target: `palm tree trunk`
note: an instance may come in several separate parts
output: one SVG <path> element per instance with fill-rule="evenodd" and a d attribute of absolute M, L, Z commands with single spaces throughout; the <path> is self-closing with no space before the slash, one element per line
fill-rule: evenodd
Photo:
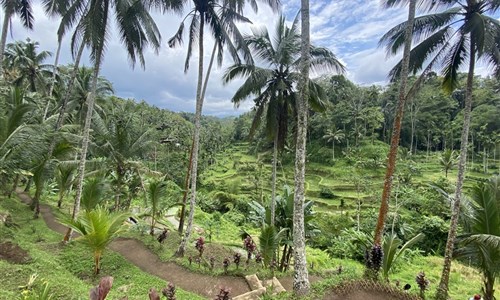
<path fill-rule="evenodd" d="M 203 105 L 202 93 L 203 75 L 203 63 L 204 65 L 203 57 L 204 49 L 203 44 L 204 32 L 204 21 L 205 23 L 204 13 L 201 13 L 200 17 L 199 40 L 199 60 L 198 79 L 196 97 L 196 107 L 194 123 L 195 123 L 193 142 L 193 154 L 191 176 L 191 186 L 190 205 L 190 209 L 186 231 L 176 252 L 176 256 L 182 257 L 183 256 L 190 237 L 194 215 L 194 211 L 196 202 L 196 193 L 197 175 L 198 159 L 199 145 L 202 109 Z"/>
<path fill-rule="evenodd" d="M 466 99 L 465 97 L 464 119 L 463 128 L 461 136 L 461 145 L 459 162 L 458 167 L 458 172 L 455 195 L 453 205 L 452 213 L 446 246 L 442 273 L 440 282 L 436 294 L 436 300 L 446 300 L 448 295 L 448 286 L 451 267 L 451 263 L 458 224 L 460 209 L 463 184 L 464 180 L 468 145 L 468 140 L 471 114 L 473 82 L 475 65 L 475 46 L 473 42 L 471 42 L 470 49 L 470 59 L 469 70 L 467 78 Z M 471 36 L 471 41 L 475 40 Z"/>
<path fill-rule="evenodd" d="M 78 72 L 79 64 L 86 44 L 82 43 L 78 51 L 77 55 L 75 59 L 74 65 L 69 82 L 64 95 L 63 101 L 60 108 L 58 118 L 56 122 L 55 128 L 55 132 L 59 131 L 62 126 L 64 122 L 64 118 L 69 100 L 76 78 Z M 49 148 L 47 157 L 50 158 L 52 155 L 55 146 L 56 140 L 52 138 Z"/>
<path fill-rule="evenodd" d="M 3 77 L 3 63 L 4 53 L 6 45 L 6 41 L 10 19 L 12 14 L 13 13 L 8 10 L 6 10 L 4 16 L 2 31 L 0 39 L 0 77 Z"/>
<path fill-rule="evenodd" d="M 94 108 L 94 104 L 96 95 L 98 79 L 100 68 L 102 52 L 102 48 L 98 49 L 94 67 L 94 72 L 92 80 L 92 89 L 90 93 L 87 98 L 87 109 L 83 133 L 82 147 L 80 155 L 80 159 L 78 169 L 78 174 L 76 194 L 75 199 L 72 216 L 73 221 L 75 219 L 80 209 L 80 203 L 82 194 L 86 160 L 87 153 L 90 136 L 90 128 L 92 120 L 92 116 Z M 69 227 L 63 240 L 64 242 L 68 242 L 71 238 L 72 233 L 72 229 Z"/>
<path fill-rule="evenodd" d="M 178 230 L 179 234 L 182 235 L 184 226 L 185 215 L 185 211 L 187 196 L 189 189 L 189 179 L 191 174 L 192 166 L 193 150 L 194 144 L 194 140 L 191 148 L 188 169 L 185 181 L 185 189 L 183 197 L 183 200 L 181 208 L 181 213 Z M 215 43 L 213 48 L 211 57 L 204 83 L 203 85 L 201 97 L 203 102 L 209 78 L 213 64 L 217 47 L 217 43 Z"/>
<path fill-rule="evenodd" d="M 190 152 L 188 167 L 185 180 L 185 189 L 183 194 L 183 198 L 181 208 L 181 213 L 179 221 L 178 233 L 181 235 L 183 234 L 184 225 L 185 217 L 185 212 L 187 201 L 187 197 L 189 190 L 190 186 L 189 186 L 192 167 L 193 154 L 194 144 L 194 138 L 193 140 Z"/>
<path fill-rule="evenodd" d="M 310 33 L 309 0 L 301 0 L 301 58 L 300 62 L 301 78 L 299 84 L 300 97 L 297 100 L 297 123 L 295 173 L 294 207 L 293 214 L 293 240 L 294 262 L 294 273 L 293 290 L 295 295 L 302 296 L 309 293 L 310 286 L 307 265 L 305 243 L 304 209 L 305 191 L 305 165 L 307 136 L 308 106 L 309 93 Z"/>
<path fill-rule="evenodd" d="M 274 226 L 275 222 L 275 218 L 276 196 L 276 184 L 277 170 L 278 148 L 278 133 L 276 130 L 276 132 L 273 144 L 273 151 L 272 172 L 272 191 L 270 207 L 271 211 L 271 226 Z"/>
<path fill-rule="evenodd" d="M 333 140 L 332 145 L 332 161 L 336 160 L 335 159 L 335 143 Z"/>
<path fill-rule="evenodd" d="M 392 185 L 393 176 L 395 168 L 400 137 L 401 125 L 404 112 L 404 108 L 406 100 L 406 90 L 408 75 L 411 45 L 416 4 L 416 0 L 411 0 L 409 6 L 409 13 L 407 25 L 405 33 L 405 41 L 402 66 L 401 75 L 401 82 L 399 90 L 399 98 L 396 115 L 393 126 L 390 149 L 388 156 L 388 160 L 382 197 L 380 206 L 378 219 L 375 231 L 374 243 L 377 247 L 381 245 L 381 243 L 388 211 L 389 209 L 389 201 Z"/>
<path fill-rule="evenodd" d="M 55 83 L 57 74 L 57 68 L 62 44 L 62 40 L 60 39 L 59 39 L 53 68 L 53 72 L 51 82 L 49 89 L 47 104 L 45 109 L 44 112 L 43 120 L 45 120 L 47 116 L 49 107 L 50 105 L 50 99 L 52 96 Z"/>

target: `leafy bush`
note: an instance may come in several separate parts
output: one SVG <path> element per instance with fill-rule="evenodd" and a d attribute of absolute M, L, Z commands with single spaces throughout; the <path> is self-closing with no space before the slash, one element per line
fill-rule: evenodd
<path fill-rule="evenodd" d="M 246 219 L 245 215 L 235 210 L 231 210 L 223 215 L 225 219 L 230 221 L 239 226 L 241 226 L 245 223 Z"/>
<path fill-rule="evenodd" d="M 417 231 L 425 234 L 426 238 L 417 243 L 416 246 L 422 250 L 427 254 L 444 255 L 444 250 L 448 234 L 449 227 L 449 223 L 440 218 L 435 216 L 428 217 L 424 216 L 421 218 L 422 222 L 420 227 Z"/>
<path fill-rule="evenodd" d="M 324 187 L 322 187 L 320 193 L 320 197 L 326 199 L 333 199 L 335 196 L 332 190 L 328 188 Z"/>

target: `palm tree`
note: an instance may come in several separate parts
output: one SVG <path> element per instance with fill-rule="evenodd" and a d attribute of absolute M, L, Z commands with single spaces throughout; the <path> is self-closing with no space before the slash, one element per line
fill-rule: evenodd
<path fill-rule="evenodd" d="M 294 106 L 297 98 L 297 92 L 294 86 L 298 83 L 300 76 L 299 68 L 300 56 L 300 37 L 297 26 L 298 18 L 296 18 L 289 29 L 285 24 L 285 19 L 282 15 L 276 25 L 275 38 L 271 37 L 266 29 L 252 29 L 253 35 L 245 36 L 245 42 L 264 67 L 260 67 L 253 64 L 247 64 L 237 63 L 227 69 L 222 80 L 227 83 L 239 77 L 246 78 L 245 82 L 236 92 L 231 101 L 237 106 L 251 96 L 255 96 L 254 103 L 255 114 L 250 132 L 251 137 L 259 126 L 264 113 L 266 120 L 266 129 L 267 137 L 273 141 L 273 162 L 271 208 L 271 225 L 274 224 L 276 189 L 276 174 L 278 155 L 279 150 L 283 149 L 288 129 L 288 123 L 291 115 L 295 115 L 297 111 Z M 344 68 L 332 52 L 325 48 L 311 46 L 308 51 L 312 59 L 310 65 L 315 71 L 326 70 L 342 72 Z M 308 98 L 313 108 L 323 110 L 323 91 L 319 85 L 310 80 L 309 85 L 312 92 Z"/>
<path fill-rule="evenodd" d="M 56 176 L 55 176 L 59 191 L 58 192 L 58 200 L 57 204 L 58 208 L 61 208 L 63 199 L 66 196 L 70 189 L 74 179 L 74 173 L 76 166 L 72 164 L 65 164 L 59 163 L 56 168 Z"/>
<path fill-rule="evenodd" d="M 26 42 L 18 41 L 7 45 L 4 53 L 5 64 L 14 78 L 12 78 L 14 85 L 23 86 L 26 80 L 28 88 L 32 92 L 42 92 L 43 94 L 46 89 L 46 78 L 50 73 L 51 66 L 43 62 L 53 54 L 47 51 L 36 52 L 39 45 L 39 42 L 33 42 L 28 38 Z"/>
<path fill-rule="evenodd" d="M 146 205 L 149 205 L 151 210 L 150 214 L 151 220 L 150 234 L 154 236 L 154 228 L 159 214 L 162 210 L 160 206 L 161 202 L 166 195 L 167 189 L 166 191 L 167 186 L 165 181 L 151 181 L 148 186 L 147 191 L 147 197 L 145 197 Z"/>
<path fill-rule="evenodd" d="M 22 22 L 24 27 L 29 29 L 33 29 L 34 16 L 33 14 L 31 2 L 30 0 L 1 0 L 0 3 L 4 11 L 4 18 L 2 28 L 2 32 L 0 38 L 0 77 L 3 76 L 3 65 L 4 53 L 9 25 L 13 16 L 17 14 L 20 18 Z"/>
<path fill-rule="evenodd" d="M 500 177 L 498 176 L 491 179 L 489 183 L 483 183 L 479 184 L 472 189 L 472 195 L 470 205 L 471 209 L 469 214 L 465 214 L 466 217 L 464 227 L 466 234 L 459 237 L 460 246 L 454 254 L 457 257 L 462 258 L 476 267 L 483 273 L 484 283 L 483 292 L 485 300 L 495 300 L 494 293 L 495 280 L 500 274 Z"/>
<path fill-rule="evenodd" d="M 335 127 L 332 129 L 328 129 L 326 135 L 325 135 L 322 137 L 328 141 L 326 142 L 331 142 L 332 144 L 332 161 L 336 160 L 335 159 L 335 142 L 339 142 L 345 138 L 345 135 L 342 129 L 336 129 Z"/>
<path fill-rule="evenodd" d="M 294 277 L 293 286 L 294 294 L 300 297 L 309 294 L 310 285 L 307 267 L 305 241 L 304 207 L 305 195 L 305 174 L 306 150 L 308 119 L 309 108 L 308 104 L 311 93 L 309 86 L 309 77 L 311 60 L 310 53 L 311 44 L 310 41 L 310 19 L 309 0 L 301 0 L 301 51 L 299 68 L 300 70 L 299 91 L 300 95 L 296 102 L 297 118 L 297 127 L 294 180 L 295 178 L 295 191 L 293 215 L 293 237 L 294 257 Z"/>
<path fill-rule="evenodd" d="M 389 209 L 389 201 L 392 185 L 392 181 L 395 169 L 400 137 L 402 119 L 403 119 L 404 108 L 407 96 L 406 92 L 407 86 L 408 71 L 410 59 L 411 42 L 411 38 L 413 31 L 413 25 L 415 20 L 416 0 L 410 0 L 408 19 L 404 27 L 401 29 L 400 36 L 405 37 L 402 65 L 402 69 L 400 75 L 399 98 L 393 125 L 390 148 L 388 155 L 388 159 L 381 202 L 374 237 L 374 245 L 372 249 L 373 253 L 382 247 L 382 239 L 384 232 L 385 222 L 387 218 L 387 214 Z M 388 0 L 383 3 L 388 7 L 403 3 L 406 4 L 406 1 Z M 377 270 L 372 270 L 377 273 L 380 266 L 375 266 Z"/>
<path fill-rule="evenodd" d="M 70 218 L 58 220 L 60 223 L 73 229 L 81 235 L 77 240 L 81 241 L 93 251 L 94 261 L 94 273 L 95 275 L 99 274 L 100 268 L 100 261 L 103 253 L 106 248 L 118 234 L 125 230 L 123 228 L 123 223 L 127 217 L 127 215 L 119 213 L 111 213 L 101 207 L 96 208 L 96 209 L 84 212 L 74 219 Z"/>
<path fill-rule="evenodd" d="M 241 15 L 245 1 L 226 0 L 222 1 L 214 0 L 193 0 L 193 7 L 181 23 L 179 28 L 175 35 L 169 40 L 169 46 L 173 47 L 183 42 L 184 22 L 187 18 L 191 19 L 188 48 L 185 64 L 185 73 L 188 70 L 194 42 L 198 41 L 198 73 L 196 95 L 196 107 L 195 112 L 193 142 L 191 160 L 188 168 L 191 177 L 190 182 L 191 188 L 190 193 L 190 210 L 185 234 L 176 253 L 177 256 L 183 256 L 189 239 L 194 215 L 194 208 L 196 201 L 196 194 L 198 161 L 201 118 L 204 96 L 208 80 L 209 73 L 214 59 L 215 52 L 218 51 L 218 62 L 221 66 L 224 46 L 228 48 L 230 55 L 239 62 L 238 49 L 231 40 L 234 39 L 239 46 L 238 40 L 241 40 L 241 36 L 235 24 L 236 21 L 250 22 L 249 20 Z M 205 79 L 205 84 L 203 83 L 204 69 L 204 50 L 205 28 L 207 24 L 211 30 L 215 41 L 211 60 L 208 69 L 207 75 Z M 173 8 L 177 10 L 181 10 L 185 7 L 189 7 L 191 1 L 187 0 L 176 1 L 162 0 L 150 0 L 166 8 Z M 266 3 L 277 6 L 277 0 L 266 1 Z M 254 11 L 257 7 L 256 0 L 251 0 Z"/>
<path fill-rule="evenodd" d="M 109 1 L 87 0 L 75 0 L 68 9 L 63 19 L 78 21 L 72 40 L 72 48 L 75 49 L 75 43 L 82 43 L 91 49 L 90 57 L 94 65 L 94 74 L 92 80 L 92 89 L 87 99 L 87 106 L 80 159 L 78 170 L 77 184 L 75 202 L 72 215 L 74 219 L 79 211 L 88 146 L 90 138 L 90 128 L 98 84 L 99 73 L 106 43 L 110 28 L 108 20 L 114 14 L 121 40 L 125 45 L 133 67 L 138 58 L 143 68 L 145 63 L 143 53 L 149 43 L 156 51 L 160 44 L 160 36 L 159 31 L 149 13 L 145 4 L 140 0 L 130 1 L 121 0 Z M 64 238 L 64 242 L 70 239 L 72 230 L 69 228 Z"/>
<path fill-rule="evenodd" d="M 447 177 L 449 170 L 455 165 L 456 161 L 456 154 L 454 150 L 446 149 L 442 154 L 439 160 L 440 165 L 442 166 L 445 172 L 445 177 Z"/>
<path fill-rule="evenodd" d="M 141 157 L 142 153 L 144 153 L 152 143 L 151 136 L 152 129 L 146 130 L 139 132 L 133 130 L 133 116 L 127 109 L 125 105 L 121 105 L 116 102 L 112 102 L 114 112 L 106 117 L 106 121 L 99 120 L 99 125 L 95 128 L 96 135 L 95 139 L 98 146 L 94 148 L 94 154 L 99 157 L 106 157 L 109 163 L 114 178 L 113 183 L 115 191 L 115 209 L 128 208 L 130 203 L 123 204 L 121 200 L 121 196 L 126 193 L 126 180 L 127 176 L 138 173 L 142 165 L 140 161 L 133 160 Z"/>
<path fill-rule="evenodd" d="M 493 69 L 496 76 L 500 76 L 500 57 L 498 53 L 498 46 L 500 39 L 500 22 L 491 16 L 499 10 L 500 4 L 497 0 L 488 0 L 448 1 L 443 0 L 439 1 L 432 1 L 431 7 L 445 7 L 445 11 L 422 16 L 415 19 L 414 33 L 413 38 L 421 42 L 411 51 L 410 70 L 415 72 L 423 68 L 423 63 L 430 61 L 429 65 L 425 69 L 423 75 L 431 71 L 434 66 L 439 65 L 443 68 L 443 86 L 449 93 L 457 86 L 459 69 L 468 62 L 468 69 L 465 98 L 464 119 L 461 137 L 461 144 L 456 188 L 449 232 L 446 246 L 443 270 L 436 296 L 438 300 L 447 299 L 449 277 L 452 256 L 458 223 L 462 190 L 465 172 L 472 101 L 472 96 L 475 65 L 477 60 L 483 60 Z M 390 46 L 391 51 L 397 51 L 403 41 L 408 41 L 410 38 L 402 38 L 402 30 L 407 27 L 407 23 L 403 23 L 392 28 L 381 40 Z M 397 74 L 401 66 L 397 66 L 391 74 Z"/>

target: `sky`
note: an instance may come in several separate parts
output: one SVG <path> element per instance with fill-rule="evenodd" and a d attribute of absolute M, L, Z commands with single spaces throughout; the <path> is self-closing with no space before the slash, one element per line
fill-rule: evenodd
<path fill-rule="evenodd" d="M 401 57 L 387 58 L 384 49 L 377 47 L 380 38 L 386 31 L 407 19 L 407 8 L 382 8 L 379 0 L 312 0 L 311 5 L 311 40 L 314 45 L 327 47 L 336 55 L 347 68 L 346 76 L 355 83 L 363 85 L 377 84 L 382 85 L 386 83 L 388 72 Z M 112 33 L 107 46 L 101 74 L 112 82 L 116 95 L 123 98 L 132 98 L 138 101 L 143 100 L 152 105 L 174 111 L 194 112 L 197 75 L 197 67 L 198 55 L 195 50 L 191 59 L 191 68 L 184 74 L 184 64 L 186 53 L 186 45 L 176 48 L 168 48 L 167 41 L 175 33 L 183 17 L 171 14 L 162 14 L 154 12 L 152 14 L 162 35 L 162 46 L 158 54 L 150 49 L 145 52 L 146 65 L 144 70 L 138 64 L 132 69 L 125 50 L 117 37 Z M 233 63 L 227 54 L 223 66 L 212 71 L 207 90 L 202 114 L 222 117 L 232 115 L 238 115 L 251 109 L 252 103 L 250 98 L 236 109 L 230 100 L 234 93 L 243 81 L 236 80 L 226 86 L 222 84 L 221 77 L 225 69 Z M 38 1 L 34 1 L 35 28 L 32 32 L 23 28 L 18 19 L 14 18 L 7 42 L 15 40 L 24 40 L 28 37 L 40 43 L 40 50 L 46 50 L 55 53 L 57 46 L 56 33 L 60 20 L 45 16 Z M 257 14 L 250 9 L 245 9 L 245 14 L 253 24 L 240 24 L 240 31 L 249 34 L 252 26 L 266 26 L 272 33 L 277 16 L 262 3 Z M 300 0 L 282 0 L 282 11 L 291 22 L 300 9 Z M 60 64 L 72 63 L 68 36 L 63 41 Z M 204 55 L 207 66 L 209 60 L 212 42 L 207 38 Z M 84 58 L 84 65 L 90 66 L 89 60 Z M 52 57 L 47 63 L 53 63 Z M 88 51 L 83 54 L 88 58 Z M 312 74 L 318 76 L 324 74 Z"/>

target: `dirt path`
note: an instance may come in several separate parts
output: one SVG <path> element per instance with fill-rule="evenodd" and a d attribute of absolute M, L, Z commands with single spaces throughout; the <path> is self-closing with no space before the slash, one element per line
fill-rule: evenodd
<path fill-rule="evenodd" d="M 218 294 L 220 287 L 230 287 L 232 296 L 240 295 L 251 290 L 243 277 L 223 276 L 214 277 L 192 272 L 172 262 L 163 262 L 139 241 L 134 239 L 119 238 L 115 240 L 110 244 L 109 248 L 123 256 L 132 263 L 145 272 L 152 274 L 174 284 L 181 289 L 201 295 L 212 299 Z M 59 233 L 64 234 L 67 228 L 57 222 L 50 206 L 42 204 L 40 204 L 40 212 L 45 222 L 50 229 Z M 23 203 L 30 204 L 31 198 L 26 192 L 17 192 L 18 196 Z"/>

